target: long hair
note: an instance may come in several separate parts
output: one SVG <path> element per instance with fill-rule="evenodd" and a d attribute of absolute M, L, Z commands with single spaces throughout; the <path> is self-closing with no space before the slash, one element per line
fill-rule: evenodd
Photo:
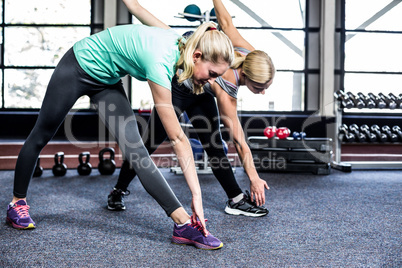
<path fill-rule="evenodd" d="M 233 46 L 229 38 L 223 32 L 216 30 L 217 26 L 216 24 L 212 22 L 201 24 L 192 35 L 188 39 L 185 44 L 180 42 L 179 46 L 181 54 L 176 66 L 178 68 L 183 69 L 183 71 L 178 78 L 178 82 L 181 83 L 187 79 L 192 78 L 194 71 L 193 54 L 197 48 L 202 53 L 201 60 L 211 62 L 216 64 L 223 61 L 231 65 L 234 59 L 234 51 Z M 203 89 L 201 85 L 193 85 L 194 93 L 197 94 L 203 93 Z"/>
<path fill-rule="evenodd" d="M 245 57 L 240 54 L 241 53 L 236 52 L 236 56 L 234 61 L 230 68 L 235 69 L 242 67 L 243 72 L 249 80 L 259 83 L 264 84 L 270 81 L 273 77 L 275 73 L 275 68 L 271 58 L 268 55 L 268 54 L 260 50 L 255 50 L 251 52 Z"/>

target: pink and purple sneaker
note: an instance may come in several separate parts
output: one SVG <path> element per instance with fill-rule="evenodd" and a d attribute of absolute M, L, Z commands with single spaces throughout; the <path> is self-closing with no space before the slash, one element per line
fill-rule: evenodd
<path fill-rule="evenodd" d="M 175 244 L 186 245 L 192 245 L 199 249 L 212 250 L 218 249 L 223 247 L 223 243 L 219 239 L 215 238 L 212 234 L 208 233 L 205 237 L 202 231 L 202 227 L 199 221 L 198 222 L 186 224 L 182 226 L 178 226 L 175 222 L 174 227 L 173 234 L 171 242 Z"/>
<path fill-rule="evenodd" d="M 7 214 L 7 220 L 6 218 L 7 223 L 11 225 L 13 228 L 20 229 L 32 229 L 36 227 L 35 223 L 31 218 L 28 211 L 30 207 L 28 206 L 24 200 L 20 200 L 18 201 L 12 205 L 8 205 Z"/>

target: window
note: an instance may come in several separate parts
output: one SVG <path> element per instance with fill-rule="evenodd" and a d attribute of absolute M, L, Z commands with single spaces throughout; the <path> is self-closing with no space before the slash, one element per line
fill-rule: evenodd
<path fill-rule="evenodd" d="M 91 34 L 91 0 L 64 0 L 52 1 L 30 0 L 2 0 L 2 12 L 4 19 L 1 25 L 1 44 L 3 48 L 1 58 L 1 83 L 2 87 L 1 102 L 1 108 L 40 108 L 46 88 L 53 70 L 66 51 L 78 40 Z M 76 104 L 75 108 L 89 108 L 89 102 L 86 98 L 82 98 Z"/>
<path fill-rule="evenodd" d="M 233 17 L 233 22 L 245 39 L 249 41 L 255 48 L 267 52 L 271 57 L 277 70 L 273 84 L 267 91 L 265 95 L 255 95 L 243 86 L 239 89 L 238 98 L 238 111 L 304 111 L 305 38 L 305 14 L 306 0 L 288 0 L 283 1 L 265 0 L 257 0 L 255 1 L 225 1 L 224 4 Z M 149 0 L 142 3 L 145 8 L 149 10 L 160 19 L 181 34 L 191 30 L 200 25 L 199 21 L 191 22 L 185 19 L 178 18 L 188 4 L 194 4 L 194 1 L 165 1 Z M 152 104 L 152 96 L 147 84 L 132 78 L 132 104 L 134 109 L 143 108 L 148 109 Z M 196 3 L 202 12 L 209 12 L 213 7 L 212 2 L 201 1 Z M 140 22 L 133 17 L 134 24 Z"/>
<path fill-rule="evenodd" d="M 345 15 L 344 31 L 345 35 L 344 46 L 344 78 L 343 85 L 345 92 L 352 92 L 354 95 L 360 92 L 366 95 L 369 93 L 376 95 L 382 93 L 387 96 L 390 92 L 397 96 L 402 93 L 402 23 L 399 23 L 402 16 L 402 5 L 401 1 L 384 0 L 372 1 L 368 4 L 363 0 L 355 0 L 351 1 L 345 1 L 344 5 Z M 344 109 L 345 112 L 385 112 L 402 113 L 400 109 L 391 110 L 387 109 Z"/>

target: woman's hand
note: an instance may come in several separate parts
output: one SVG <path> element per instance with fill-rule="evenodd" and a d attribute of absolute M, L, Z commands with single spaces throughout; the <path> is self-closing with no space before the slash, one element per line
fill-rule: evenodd
<path fill-rule="evenodd" d="M 194 223 L 198 220 L 203 228 L 202 231 L 205 237 L 206 236 L 209 234 L 209 233 L 206 228 L 205 220 L 204 215 L 202 203 L 202 198 L 193 196 L 192 201 L 191 207 L 192 211 L 191 222 Z"/>
<path fill-rule="evenodd" d="M 269 190 L 269 187 L 266 182 L 267 181 L 260 179 L 262 178 L 256 177 L 258 178 L 252 179 L 250 181 L 250 189 L 251 201 L 255 201 L 257 205 L 257 206 L 261 206 L 265 204 L 265 189 Z"/>

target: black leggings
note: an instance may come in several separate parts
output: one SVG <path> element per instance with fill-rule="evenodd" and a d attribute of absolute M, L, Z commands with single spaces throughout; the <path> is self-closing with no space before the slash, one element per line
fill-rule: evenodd
<path fill-rule="evenodd" d="M 113 85 L 106 85 L 90 77 L 79 65 L 71 48 L 64 56 L 54 71 L 48 86 L 37 121 L 20 152 L 16 163 L 14 185 L 14 196 L 18 198 L 25 198 L 38 156 L 43 148 L 52 138 L 70 110 L 79 97 L 87 94 L 95 106 L 102 121 L 116 140 L 124 156 L 134 168 L 147 192 L 155 199 L 168 215 L 181 206 L 179 202 L 164 178 L 150 157 L 142 141 L 134 114 L 126 95 L 121 81 Z"/>
<path fill-rule="evenodd" d="M 214 97 L 207 93 L 197 95 L 193 93 L 184 86 L 177 83 L 177 77 L 175 76 L 172 82 L 172 102 L 178 117 L 184 112 L 186 112 L 202 144 L 205 151 L 207 152 L 213 173 L 220 183 L 229 198 L 232 198 L 242 193 L 242 191 L 237 182 L 234 176 L 232 168 L 223 148 L 221 132 L 220 131 L 220 121 L 217 106 Z M 151 155 L 157 148 L 167 137 L 165 130 L 155 108 L 154 108 L 143 137 L 145 145 Z M 118 181 L 115 188 L 125 191 L 130 183 L 137 174 L 135 170 L 130 168 L 129 163 L 125 161 L 122 166 Z"/>

